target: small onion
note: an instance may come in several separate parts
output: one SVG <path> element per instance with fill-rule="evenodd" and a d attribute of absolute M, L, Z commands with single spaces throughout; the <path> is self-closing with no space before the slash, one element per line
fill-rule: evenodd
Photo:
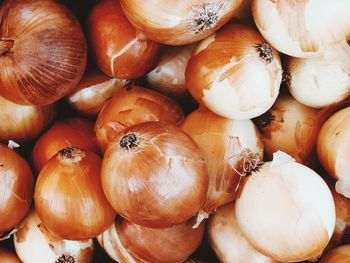
<path fill-rule="evenodd" d="M 17 256 L 17 255 L 6 250 L 0 248 L 0 258 L 2 263 L 21 263 L 21 261 Z"/>
<path fill-rule="evenodd" d="M 52 104 L 43 106 L 21 105 L 13 103 L 9 101 L 4 98 L 0 97 L 0 107 L 1 111 L 0 118 L 0 141 L 5 142 L 11 139 L 19 142 L 28 141 L 36 137 L 42 133 L 45 128 L 51 123 L 56 114 L 56 105 Z"/>
<path fill-rule="evenodd" d="M 19 0 L 9 0 L 4 2 L 0 19 L 0 95 L 15 103 L 29 105 L 43 105 L 50 104 L 62 98 L 74 89 L 82 76 L 86 65 L 87 49 L 84 34 L 78 21 L 64 6 L 53 0 L 25 1 Z"/>
<path fill-rule="evenodd" d="M 40 262 L 51 263 L 66 263 L 70 262 L 79 263 L 87 263 L 92 262 L 92 258 L 94 253 L 94 244 L 92 239 L 80 241 L 74 241 L 59 239 L 51 234 L 42 223 L 34 209 L 33 209 L 22 222 L 14 236 L 14 245 L 17 253 L 23 263 L 36 263 Z"/>
<path fill-rule="evenodd" d="M 331 45 L 338 43 L 346 38 L 350 36 L 350 18 L 349 14 L 350 6 L 350 1 L 306 0 L 294 1 L 296 0 L 252 0 L 252 6 L 253 16 L 256 24 L 263 37 L 275 48 L 281 52 L 296 57 L 313 57 L 321 55 L 323 51 Z"/>
<path fill-rule="evenodd" d="M 125 16 L 121 8 L 119 0 L 111 0 L 107 1 L 99 1 L 92 9 L 87 20 L 87 28 L 91 50 L 96 63 L 100 69 L 106 74 L 110 76 L 122 79 L 132 79 L 140 77 L 151 70 L 160 46 L 159 44 L 147 38 L 144 34 L 133 27 Z"/>
<path fill-rule="evenodd" d="M 110 203 L 119 215 L 132 222 L 146 227 L 159 228 L 164 228 L 187 221 L 197 213 L 203 204 L 208 188 L 208 182 L 207 167 L 202 153 L 195 142 L 179 128 L 172 124 L 163 122 L 145 122 L 127 128 L 117 135 L 104 154 L 101 173 L 102 187 Z"/>
<path fill-rule="evenodd" d="M 100 176 L 101 158 L 92 152 L 72 147 L 66 147 L 48 161 L 41 170 L 36 184 L 34 197 L 36 210 L 38 215 L 43 223 L 51 233 L 62 239 L 75 240 L 80 240 L 92 238 L 100 234 L 111 225 L 115 217 L 115 213 L 103 193 L 100 181 Z"/>
<path fill-rule="evenodd" d="M 260 34 L 253 28 L 243 25 L 239 25 L 229 24 L 210 37 L 200 42 L 194 50 L 193 54 L 187 66 L 185 74 L 187 87 L 194 98 L 199 102 L 203 104 L 215 113 L 227 118 L 238 119 L 248 119 L 259 116 L 268 110 L 272 106 L 278 95 L 282 77 L 282 72 L 279 54 L 267 44 Z"/>
<path fill-rule="evenodd" d="M 350 244 L 346 244 L 348 245 L 343 245 L 333 249 L 329 251 L 323 256 L 319 262 L 320 263 L 346 263 L 350 262 Z"/>
<path fill-rule="evenodd" d="M 280 150 L 290 155 L 299 162 L 304 163 L 308 161 L 313 149 L 315 148 L 317 135 L 315 136 L 318 121 L 317 120 L 318 114 L 317 110 L 306 106 L 298 102 L 289 93 L 282 93 L 279 96 L 273 106 L 267 112 L 253 120 L 259 129 L 263 138 L 264 148 L 264 156 L 266 160 L 271 160 L 274 152 Z"/>
<path fill-rule="evenodd" d="M 75 118 L 71 118 L 60 120 L 55 122 L 53 126 L 48 130 L 35 142 L 31 155 L 34 167 L 38 173 L 49 159 L 55 155 L 58 151 L 66 147 L 71 146 L 99 153 L 97 142 L 93 128 L 94 124 L 90 120 L 83 118 L 77 118 L 73 117 Z"/>
<path fill-rule="evenodd" d="M 288 70 L 290 74 L 290 80 L 289 89 L 294 98 L 305 105 L 316 108 L 322 108 L 341 101 L 350 96 L 350 46 L 346 43 L 344 44 L 340 44 L 327 51 L 322 57 L 305 59 L 297 58 L 288 58 Z"/>
<path fill-rule="evenodd" d="M 204 234 L 205 224 L 201 224 L 198 228 L 192 228 L 192 224 L 188 222 L 162 229 L 156 229 L 144 227 L 130 222 L 123 219 L 118 219 L 110 228 L 97 237 L 97 240 L 111 258 L 119 262 L 131 263 L 140 262 L 174 263 L 183 262 L 193 253 L 200 244 Z"/>
<path fill-rule="evenodd" d="M 183 112 L 180 106 L 173 100 L 160 93 L 138 86 L 133 86 L 130 88 L 125 88 L 117 91 L 111 99 L 104 106 L 99 114 L 95 124 L 95 129 L 96 135 L 100 149 L 104 152 L 110 142 L 114 140 L 115 136 L 125 128 L 135 124 L 150 121 L 164 121 L 176 124 L 177 126 L 183 120 L 184 116 Z"/>
<path fill-rule="evenodd" d="M 29 210 L 33 199 L 34 179 L 31 169 L 26 160 L 16 152 L 5 145 L 0 144 L 0 216 L 0 236 L 4 232 L 16 227 L 25 216 Z"/>
<path fill-rule="evenodd" d="M 300 261 L 318 258 L 326 247 L 333 233 L 335 225 L 335 207 L 331 192 L 327 185 L 317 173 L 309 168 L 295 161 L 288 155 L 282 152 L 278 152 L 274 154 L 272 162 L 266 163 L 244 179 L 241 190 L 237 199 L 235 209 L 237 222 L 242 232 L 255 249 L 267 256 L 279 261 L 288 262 Z"/>
<path fill-rule="evenodd" d="M 137 1 L 139 0 L 120 0 L 125 14 L 134 26 L 144 33 L 150 38 L 161 43 L 171 45 L 183 45 L 196 42 L 207 37 L 216 31 L 232 17 L 240 5 L 243 0 L 233 0 L 229 1 L 219 0 L 169 0 L 165 2 L 161 0 Z"/>
<path fill-rule="evenodd" d="M 211 246 L 222 263 L 240 262 L 251 263 L 276 263 L 276 261 L 270 258 L 265 256 L 253 248 L 244 236 L 241 231 L 236 220 L 235 213 L 235 206 L 233 202 L 221 207 L 210 217 L 208 225 L 208 239 Z"/>

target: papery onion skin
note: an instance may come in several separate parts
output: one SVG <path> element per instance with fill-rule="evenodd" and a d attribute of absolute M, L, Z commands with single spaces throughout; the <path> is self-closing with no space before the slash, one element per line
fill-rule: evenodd
<path fill-rule="evenodd" d="M 18 258 L 16 254 L 10 252 L 0 248 L 0 254 L 1 262 L 4 263 L 21 263 L 20 259 Z"/>
<path fill-rule="evenodd" d="M 254 20 L 259 30 L 267 41 L 275 48 L 279 51 L 294 57 L 299 57 L 303 58 L 320 56 L 325 49 L 349 37 L 350 33 L 350 19 L 348 13 L 350 6 L 348 1 L 335 1 L 304 0 L 300 1 L 288 0 L 271 1 L 267 0 L 252 0 L 252 8 Z"/>
<path fill-rule="evenodd" d="M 165 121 L 178 125 L 184 120 L 184 114 L 180 106 L 173 100 L 160 93 L 138 86 L 133 86 L 130 88 L 127 87 L 116 92 L 112 98 L 106 103 L 99 114 L 95 124 L 96 137 L 101 150 L 104 152 L 110 142 L 114 140 L 115 136 L 124 129 L 135 124 L 150 121 Z"/>
<path fill-rule="evenodd" d="M 99 153 L 99 149 L 97 143 L 96 137 L 93 129 L 94 125 L 93 122 L 85 118 L 74 117 L 56 121 L 50 129 L 48 130 L 35 142 L 31 155 L 34 167 L 38 173 L 49 159 L 55 155 L 58 151 L 66 147 L 71 146 Z"/>
<path fill-rule="evenodd" d="M 111 205 L 124 218 L 132 222 L 146 227 L 157 228 L 164 228 L 187 221 L 197 213 L 203 204 L 208 187 L 208 179 L 206 163 L 202 154 L 196 143 L 186 134 L 173 124 L 162 122 L 147 122 L 134 125 L 122 131 L 108 147 L 104 155 L 101 173 L 101 180 L 103 189 Z"/>
<path fill-rule="evenodd" d="M 79 23 L 69 10 L 55 1 L 49 0 L 31 1 L 11 0 L 4 3 L 2 7 L 0 34 L 0 44 L 5 39 L 11 42 L 11 49 L 0 54 L 0 95 L 17 104 L 34 105 L 42 105 L 51 104 L 62 98 L 74 89 L 83 74 L 86 64 L 87 50 L 85 37 Z"/>
<path fill-rule="evenodd" d="M 16 152 L 5 145 L 0 144 L 0 212 L 1 215 L 0 220 L 0 234 L 13 228 L 22 220 L 29 210 L 33 199 L 34 182 L 34 178 L 30 167 L 26 160 Z"/>
<path fill-rule="evenodd" d="M 159 43 L 157 43 L 149 39 L 141 32 L 135 29 L 130 23 L 122 11 L 120 4 L 118 0 L 113 0 L 109 1 L 102 1 L 96 4 L 92 9 L 87 21 L 87 27 L 89 38 L 89 43 L 91 46 L 91 51 L 98 67 L 106 74 L 112 77 L 123 79 L 132 79 L 140 77 L 152 69 L 155 60 L 160 47 Z"/>
<path fill-rule="evenodd" d="M 320 263 L 346 263 L 350 261 L 350 244 L 346 244 L 348 245 L 343 245 L 335 248 L 329 251 L 323 256 L 319 262 Z"/>
<path fill-rule="evenodd" d="M 239 182 L 240 176 L 232 169 L 231 164 L 232 158 L 239 155 L 245 147 L 256 153 L 260 153 L 262 158 L 263 146 L 259 132 L 251 120 L 234 120 L 225 118 L 218 115 L 201 106 L 196 110 L 189 114 L 181 125 L 182 130 L 192 137 L 198 145 L 205 156 L 206 162 L 208 167 L 209 185 L 207 196 L 202 208 L 203 212 L 210 214 L 215 212 L 216 208 L 235 199 L 236 188 Z M 237 137 L 240 145 L 235 145 L 233 137 Z"/>
<path fill-rule="evenodd" d="M 89 239 L 81 241 L 72 241 L 60 239 L 53 236 L 42 223 L 34 208 L 21 223 L 17 231 L 14 236 L 14 246 L 18 255 L 24 263 L 35 263 L 40 262 L 53 263 L 62 262 L 87 263 L 91 262 L 94 254 L 94 243 L 92 239 Z"/>
<path fill-rule="evenodd" d="M 333 198 L 327 185 L 319 175 L 308 167 L 294 161 L 286 154 L 278 152 L 271 163 L 266 163 L 250 176 L 245 177 L 239 196 L 236 200 L 236 205 L 235 209 L 237 221 L 244 235 L 254 248 L 265 255 L 282 262 L 296 262 L 306 260 L 314 260 L 320 256 L 327 245 L 333 233 L 335 224 L 335 210 Z"/>
<path fill-rule="evenodd" d="M 188 63 L 185 74 L 186 84 L 192 96 L 199 102 L 217 114 L 227 118 L 236 119 L 248 119 L 259 116 L 268 110 L 272 106 L 278 95 L 282 77 L 282 70 L 278 52 L 269 47 L 258 31 L 249 26 L 229 24 L 217 32 L 199 43 L 195 49 L 191 58 Z"/>
<path fill-rule="evenodd" d="M 124 13 L 135 27 L 144 32 L 146 36 L 160 43 L 171 45 L 183 45 L 196 42 L 212 34 L 228 21 L 232 17 L 242 1 L 242 0 L 225 1 L 221 0 L 206 0 L 198 1 L 170 0 L 166 2 L 159 0 L 153 0 L 145 2 L 134 0 L 122 0 L 121 2 Z"/>
<path fill-rule="evenodd" d="M 63 239 L 74 240 L 82 240 L 92 238 L 103 232 L 106 228 L 112 224 L 115 216 L 115 212 L 109 204 L 103 192 L 100 182 L 100 176 L 101 158 L 93 152 L 83 150 L 72 147 L 66 147 L 50 159 L 41 170 L 36 184 L 34 197 L 36 210 L 41 220 L 48 230 L 56 236 Z"/>
<path fill-rule="evenodd" d="M 57 108 L 55 104 L 48 105 L 42 106 L 20 105 L 7 100 L 4 98 L 0 97 L 0 107 L 1 111 L 0 118 L 0 141 L 5 142 L 11 139 L 17 142 L 29 141 L 40 135 L 51 123 L 55 116 L 56 116 Z"/>

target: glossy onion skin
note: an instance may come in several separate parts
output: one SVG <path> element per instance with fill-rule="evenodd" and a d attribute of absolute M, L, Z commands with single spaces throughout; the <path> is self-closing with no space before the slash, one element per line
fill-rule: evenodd
<path fill-rule="evenodd" d="M 170 0 L 166 1 L 158 0 L 145 1 L 131 0 L 122 0 L 121 3 L 125 14 L 134 26 L 144 33 L 150 38 L 161 43 L 171 45 L 183 45 L 196 42 L 212 34 L 228 21 L 232 17 L 239 7 L 242 0 L 233 0 L 229 1 L 217 0 Z M 207 22 L 211 25 L 208 27 L 204 26 Z M 200 13 L 205 14 L 200 17 Z"/>
<path fill-rule="evenodd" d="M 33 164 L 37 172 L 39 172 L 49 159 L 54 156 L 57 152 L 66 147 L 71 146 L 99 153 L 97 142 L 93 128 L 94 123 L 87 119 L 78 117 L 70 118 L 56 121 L 50 129 L 45 132 L 35 143 L 31 155 Z"/>
<path fill-rule="evenodd" d="M 103 232 L 107 227 L 111 225 L 116 214 L 104 196 L 100 181 L 100 176 L 101 158 L 92 152 L 80 150 L 82 153 L 72 158 L 62 157 L 60 153 L 56 154 L 42 169 L 37 180 L 34 197 L 36 210 L 41 220 L 48 230 L 56 236 L 63 239 L 74 240 L 82 240 L 92 238 Z"/>
<path fill-rule="evenodd" d="M 0 201 L 0 233 L 10 230 L 20 222 L 28 212 L 32 202 L 34 186 L 34 178 L 31 170 L 26 160 L 13 150 L 2 144 L 0 144 Z"/>
<path fill-rule="evenodd" d="M 132 79 L 140 77 L 150 71 L 153 65 L 160 46 L 160 44 L 148 39 L 144 34 L 133 27 L 125 16 L 118 0 L 104 0 L 95 5 L 88 17 L 87 26 L 89 41 L 91 47 L 91 51 L 98 66 L 104 73 L 112 77 L 123 79 Z"/>
<path fill-rule="evenodd" d="M 147 122 L 132 126 L 122 131 L 109 146 L 105 153 L 102 165 L 101 176 L 102 187 L 111 205 L 124 218 L 132 222 L 146 227 L 157 228 L 164 228 L 187 221 L 197 213 L 203 204 L 208 187 L 207 167 L 200 149 L 192 139 L 173 124 L 162 122 Z M 130 146 L 123 145 L 123 137 L 133 135 L 137 138 L 135 143 Z"/>
<path fill-rule="evenodd" d="M 125 128 L 140 123 L 150 121 L 166 121 L 178 125 L 184 118 L 183 112 L 180 106 L 173 100 L 160 93 L 138 86 L 134 86 L 131 88 L 125 88 L 118 91 L 113 96 L 104 106 L 99 114 L 95 124 L 95 128 L 96 135 L 100 149 L 104 152 L 110 142 L 114 140 L 115 136 Z"/>
<path fill-rule="evenodd" d="M 87 51 L 86 42 L 83 32 L 79 23 L 73 16 L 68 9 L 52 0 L 27 1 L 17 0 L 8 0 L 3 4 L 0 27 L 0 38 L 13 39 L 13 46 L 10 51 L 0 56 L 0 95 L 18 104 L 33 105 L 43 105 L 50 104 L 62 98 L 74 89 L 83 74 L 86 64 Z"/>

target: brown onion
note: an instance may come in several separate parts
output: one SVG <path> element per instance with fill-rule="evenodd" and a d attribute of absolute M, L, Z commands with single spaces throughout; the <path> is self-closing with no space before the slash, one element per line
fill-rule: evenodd
<path fill-rule="evenodd" d="M 202 153 L 196 143 L 186 134 L 173 124 L 162 122 L 145 122 L 127 128 L 117 135 L 104 154 L 101 173 L 102 186 L 107 198 L 117 213 L 132 222 L 146 227 L 159 228 L 164 228 L 187 221 L 197 213 L 203 204 L 208 187 L 207 167 Z"/>
<path fill-rule="evenodd" d="M 36 184 L 34 197 L 36 210 L 41 220 L 47 229 L 56 236 L 63 239 L 74 240 L 80 240 L 92 238 L 100 234 L 112 224 L 115 216 L 115 212 L 109 204 L 103 192 L 100 181 L 100 176 L 101 158 L 92 152 L 72 147 L 66 147 L 48 161 L 41 170 Z"/>
<path fill-rule="evenodd" d="M 40 137 L 36 142 L 33 148 L 31 155 L 32 159 L 35 169 L 39 172 L 49 159 L 53 156 L 60 150 L 66 147 L 71 146 L 99 153 L 99 149 L 97 143 L 94 131 L 93 130 L 93 122 L 87 119 L 83 118 L 71 118 L 60 120 L 55 122 L 53 126 Z"/>
<path fill-rule="evenodd" d="M 95 130 L 98 143 L 102 151 L 105 151 L 109 142 L 112 142 L 117 134 L 125 128 L 135 124 L 150 121 L 165 121 L 178 125 L 184 118 L 183 112 L 179 105 L 173 100 L 160 93 L 138 86 L 133 86 L 130 88 L 127 87 L 116 92 L 112 98 L 104 106 L 99 114 L 95 124 Z"/>
<path fill-rule="evenodd" d="M 19 259 L 15 253 L 12 253 L 8 251 L 1 248 L 0 249 L 0 258 L 2 263 L 21 263 L 20 259 Z"/>
<path fill-rule="evenodd" d="M 99 68 L 107 75 L 122 79 L 133 79 L 141 76 L 151 70 L 158 51 L 160 46 L 159 44 L 147 38 L 144 34 L 133 27 L 123 13 L 120 5 L 119 0 L 104 0 L 96 4 L 91 11 L 87 20 L 88 24 L 87 28 L 91 47 L 91 51 Z"/>
<path fill-rule="evenodd" d="M 3 4 L 0 25 L 0 95 L 18 104 L 35 105 L 51 104 L 71 92 L 79 81 L 85 69 L 87 53 L 85 37 L 79 23 L 65 7 L 52 0 L 27 1 L 17 0 L 8 0 Z"/>
<path fill-rule="evenodd" d="M 350 260 L 350 244 L 346 244 L 335 248 L 329 251 L 323 256 L 319 262 L 320 263 L 348 263 Z"/>
<path fill-rule="evenodd" d="M 166 1 L 158 0 L 145 1 L 131 0 L 121 0 L 121 2 L 124 12 L 133 25 L 150 38 L 160 43 L 172 45 L 182 45 L 192 43 L 201 40 L 215 32 L 231 18 L 239 7 L 242 0 L 233 0 L 229 1 L 217 0 L 170 0 Z"/>
<path fill-rule="evenodd" d="M 11 139 L 19 142 L 28 141 L 36 137 L 42 133 L 45 128 L 51 123 L 56 114 L 56 105 L 35 106 L 29 105 L 21 105 L 13 103 L 9 101 L 4 98 L 0 97 L 0 107 L 1 111 L 0 118 L 0 141 L 5 142 Z"/>
<path fill-rule="evenodd" d="M 123 219 L 117 219 L 114 224 L 97 238 L 100 244 L 111 258 L 119 262 L 133 263 L 136 262 L 146 262 L 171 263 L 184 262 L 197 248 L 200 244 L 204 234 L 205 226 L 204 222 L 197 228 L 192 228 L 192 223 L 188 222 L 162 229 L 156 229 L 144 227 Z"/>
<path fill-rule="evenodd" d="M 0 216 L 0 236 L 6 231 L 8 231 L 15 227 L 22 220 L 29 210 L 32 202 L 33 196 L 34 180 L 31 169 L 26 160 L 16 152 L 5 145 L 0 144 Z"/>

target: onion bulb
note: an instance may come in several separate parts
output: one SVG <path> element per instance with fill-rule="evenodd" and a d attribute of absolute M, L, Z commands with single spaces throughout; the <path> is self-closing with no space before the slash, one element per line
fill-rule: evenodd
<path fill-rule="evenodd" d="M 234 201 L 221 207 L 210 217 L 208 225 L 208 238 L 211 246 L 222 263 L 240 262 L 251 263 L 274 263 L 277 261 L 265 256 L 253 248 L 244 236 L 241 231 L 236 220 Z"/>
<path fill-rule="evenodd" d="M 81 263 L 87 263 L 92 262 L 92 259 L 94 251 L 94 244 L 92 239 L 80 241 L 74 241 L 59 239 L 51 234 L 42 223 L 34 209 L 33 209 L 21 223 L 17 231 L 14 236 L 14 245 L 17 253 L 23 263 L 35 263 L 39 262 L 52 263 L 64 263 L 68 262 Z"/>
<path fill-rule="evenodd" d="M 335 207 L 331 192 L 327 185 L 317 173 L 306 166 L 296 162 L 288 155 L 282 152 L 275 152 L 272 161 L 265 164 L 252 171 L 250 176 L 245 176 L 239 195 L 236 200 L 236 205 L 235 209 L 237 222 L 244 235 L 254 248 L 265 255 L 282 262 L 296 262 L 306 260 L 313 260 L 319 257 L 328 243 L 333 233 L 335 225 Z"/>
<path fill-rule="evenodd" d="M 329 251 L 323 256 L 319 262 L 320 263 L 348 263 L 350 260 L 350 244 L 346 244 L 348 245 L 343 245 L 335 248 Z"/>
<path fill-rule="evenodd" d="M 264 145 L 264 156 L 266 160 L 271 160 L 274 152 L 280 150 L 292 156 L 297 162 L 306 163 L 315 147 L 316 143 L 317 133 L 315 136 L 318 120 L 318 110 L 306 106 L 298 102 L 289 93 L 281 93 L 272 107 L 262 115 L 253 120 L 254 121 L 261 133 Z"/>
<path fill-rule="evenodd" d="M 176 124 L 177 125 L 183 120 L 184 116 L 183 112 L 180 106 L 173 100 L 160 93 L 138 86 L 133 86 L 130 88 L 127 87 L 117 91 L 114 95 L 104 106 L 99 114 L 95 124 L 95 129 L 97 140 L 101 150 L 104 152 L 109 143 L 113 141 L 116 135 L 124 129 L 135 124 L 150 121 L 164 121 Z"/>
<path fill-rule="evenodd" d="M 123 79 L 134 79 L 142 76 L 151 70 L 156 58 L 160 45 L 157 43 L 147 38 L 144 34 L 133 27 L 125 16 L 121 8 L 119 0 L 110 0 L 108 1 L 99 1 L 92 9 L 87 20 L 87 30 L 91 47 L 91 51 L 97 65 L 104 73 L 112 77 Z"/>
<path fill-rule="evenodd" d="M 141 262 L 173 263 L 184 262 L 197 248 L 200 244 L 204 235 L 205 225 L 204 223 L 197 228 L 192 228 L 192 224 L 188 222 L 162 229 L 156 229 L 144 227 L 123 219 L 118 219 L 110 228 L 97 237 L 98 241 L 112 259 L 118 262 L 132 263 Z"/>
<path fill-rule="evenodd" d="M 44 130 L 52 121 L 56 114 L 56 105 L 52 104 L 43 106 L 27 105 L 22 105 L 16 104 L 0 96 L 0 107 L 1 111 L 0 118 L 0 141 L 5 142 L 11 139 L 18 142 L 29 141 L 40 135 Z"/>
<path fill-rule="evenodd" d="M 243 153 L 243 149 L 249 149 L 254 153 L 260 153 L 262 160 L 263 145 L 259 133 L 257 129 L 251 120 L 235 120 L 224 118 L 214 113 L 203 107 L 198 108 L 187 116 L 181 126 L 182 130 L 192 137 L 198 145 L 203 153 L 208 167 L 209 182 L 209 186 L 206 199 L 201 210 L 200 216 L 207 217 L 214 212 L 220 206 L 233 200 L 235 196 L 237 186 L 241 177 L 231 168 L 239 155 Z M 237 144 L 234 137 L 238 139 L 239 143 Z"/>
<path fill-rule="evenodd" d="M 346 43 L 342 43 L 327 51 L 322 57 L 305 59 L 299 58 L 288 58 L 288 70 L 290 74 L 290 80 L 289 89 L 294 98 L 305 105 L 316 108 L 322 108 L 332 104 L 337 103 L 349 97 L 350 93 L 350 46 Z"/>
<path fill-rule="evenodd" d="M 97 116 L 106 101 L 110 99 L 117 90 L 125 86 L 129 82 L 126 80 L 113 78 L 106 75 L 97 69 L 93 68 L 86 71 L 76 89 L 73 93 L 66 97 L 66 99 L 69 105 L 80 114 L 93 117 Z"/>
<path fill-rule="evenodd" d="M 31 205 L 33 198 L 34 182 L 34 178 L 30 167 L 26 160 L 15 151 L 6 146 L 7 145 L 0 144 L 0 217 L 0 237 L 4 232 L 8 231 L 17 226 L 27 213 Z"/>
<path fill-rule="evenodd" d="M 101 173 L 101 180 L 103 189 L 111 205 L 124 218 L 132 222 L 146 227 L 157 228 L 164 228 L 187 221 L 197 213 L 203 204 L 208 188 L 208 182 L 207 167 L 202 153 L 195 142 L 179 128 L 172 124 L 164 122 L 145 122 L 127 128 L 117 135 L 104 154 Z"/>
<path fill-rule="evenodd" d="M 301 57 L 301 58 L 318 56 L 331 45 L 336 44 L 350 36 L 350 19 L 349 15 L 350 5 L 350 1 L 307 0 L 296 1 L 294 0 L 252 0 L 252 10 L 255 23 L 264 38 L 275 48 L 279 51 L 294 57 Z"/>
<path fill-rule="evenodd" d="M 99 149 L 97 143 L 96 137 L 93 128 L 94 124 L 89 120 L 84 118 L 80 118 L 74 117 L 75 118 L 70 118 L 56 121 L 52 127 L 48 130 L 35 142 L 31 155 L 34 167 L 38 173 L 49 159 L 55 155 L 58 151 L 66 147 L 71 146 L 99 153 Z"/>
<path fill-rule="evenodd" d="M 100 176 L 101 158 L 92 152 L 83 150 L 73 147 L 67 147 L 61 150 L 48 161 L 40 171 L 35 188 L 34 200 L 37 213 L 42 222 L 50 232 L 61 239 L 76 240 L 82 240 L 95 237 L 101 233 L 111 225 L 115 217 L 115 213 L 103 193 L 100 181 Z"/>
<path fill-rule="evenodd" d="M 350 125 L 349 121 L 350 115 L 350 107 L 347 107 L 335 113 L 325 122 L 320 131 L 317 141 L 317 154 L 320 162 L 330 176 L 337 180 L 335 187 L 337 192 L 349 198 L 350 198 L 350 177 L 349 172 L 350 166 L 348 161 L 350 136 Z"/>
<path fill-rule="evenodd" d="M 282 77 L 282 72 L 279 54 L 267 44 L 260 34 L 252 28 L 244 25 L 229 24 L 210 37 L 200 42 L 194 50 L 191 58 L 188 63 L 185 74 L 186 84 L 190 92 L 195 99 L 217 114 L 227 118 L 236 119 L 248 119 L 259 116 L 268 110 L 272 106 L 278 95 Z"/>
<path fill-rule="evenodd" d="M 1 262 L 4 263 L 21 263 L 20 259 L 18 258 L 16 254 L 10 252 L 0 248 L 0 254 Z"/>
<path fill-rule="evenodd" d="M 51 104 L 65 96 L 73 90 L 82 76 L 86 65 L 87 47 L 84 34 L 78 21 L 65 7 L 56 1 L 48 0 L 31 1 L 13 0 L 3 2 L 0 26 L 0 95 L 9 100 L 18 104 L 33 105 L 42 105 Z"/>
<path fill-rule="evenodd" d="M 229 1 L 217 0 L 192 0 L 188 1 L 178 0 L 169 0 L 165 2 L 161 0 L 142 1 L 134 0 L 121 0 L 122 7 L 125 14 L 134 26 L 144 33 L 150 38 L 161 43 L 171 45 L 183 45 L 196 42 L 209 36 L 231 19 L 243 0 L 233 0 Z"/>

